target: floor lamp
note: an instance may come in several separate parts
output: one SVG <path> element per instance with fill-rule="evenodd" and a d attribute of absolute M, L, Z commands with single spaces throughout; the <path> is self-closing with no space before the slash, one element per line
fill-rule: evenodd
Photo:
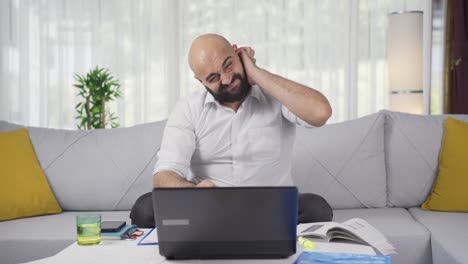
<path fill-rule="evenodd" d="M 423 113 L 423 11 L 400 11 L 398 12 L 393 12 L 388 15 L 388 43 L 387 47 L 389 88 L 390 92 L 389 99 L 389 109 L 393 111 L 421 114 Z"/>

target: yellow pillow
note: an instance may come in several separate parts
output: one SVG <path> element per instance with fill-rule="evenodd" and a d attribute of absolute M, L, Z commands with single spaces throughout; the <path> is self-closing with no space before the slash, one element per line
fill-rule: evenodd
<path fill-rule="evenodd" d="M 423 203 L 422 208 L 429 210 L 446 211 L 468 212 L 468 123 L 449 117 L 445 120 L 445 129 L 439 159 L 439 174 L 431 193 L 427 200 Z"/>
<path fill-rule="evenodd" d="M 52 193 L 46 178 L 42 170 L 39 165 L 30 140 L 27 128 L 23 128 L 10 132 L 0 132 L 0 180 L 1 184 L 0 199 L 0 221 L 47 214 L 60 213 L 61 209 Z"/>

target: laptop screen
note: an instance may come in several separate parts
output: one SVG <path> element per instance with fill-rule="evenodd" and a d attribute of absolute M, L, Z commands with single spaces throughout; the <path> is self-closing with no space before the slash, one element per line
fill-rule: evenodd
<path fill-rule="evenodd" d="M 221 188 L 159 188 L 153 190 L 153 204 L 161 254 L 173 258 L 271 258 L 283 257 L 293 254 L 296 249 L 296 236 L 298 193 L 296 187 L 233 187 Z M 195 247 L 199 252 L 193 252 Z"/>

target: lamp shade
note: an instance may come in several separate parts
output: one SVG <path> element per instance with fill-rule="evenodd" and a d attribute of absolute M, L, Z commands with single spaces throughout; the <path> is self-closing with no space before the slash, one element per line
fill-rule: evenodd
<path fill-rule="evenodd" d="M 387 56 L 388 54 L 388 72 L 390 95 L 390 110 L 395 111 L 406 112 L 418 114 L 422 114 L 423 110 L 423 11 L 406 11 L 404 12 L 394 12 L 389 14 Z"/>

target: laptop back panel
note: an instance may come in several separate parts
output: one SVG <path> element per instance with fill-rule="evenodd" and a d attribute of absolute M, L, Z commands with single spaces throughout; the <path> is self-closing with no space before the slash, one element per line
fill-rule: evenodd
<path fill-rule="evenodd" d="M 170 259 L 206 259 L 249 258 L 282 258 L 290 256 L 296 252 L 296 237 L 298 193 L 296 187 L 236 187 L 232 188 L 159 188 L 153 190 L 153 203 L 155 214 L 155 221 L 158 232 L 159 248 L 160 254 Z"/>

